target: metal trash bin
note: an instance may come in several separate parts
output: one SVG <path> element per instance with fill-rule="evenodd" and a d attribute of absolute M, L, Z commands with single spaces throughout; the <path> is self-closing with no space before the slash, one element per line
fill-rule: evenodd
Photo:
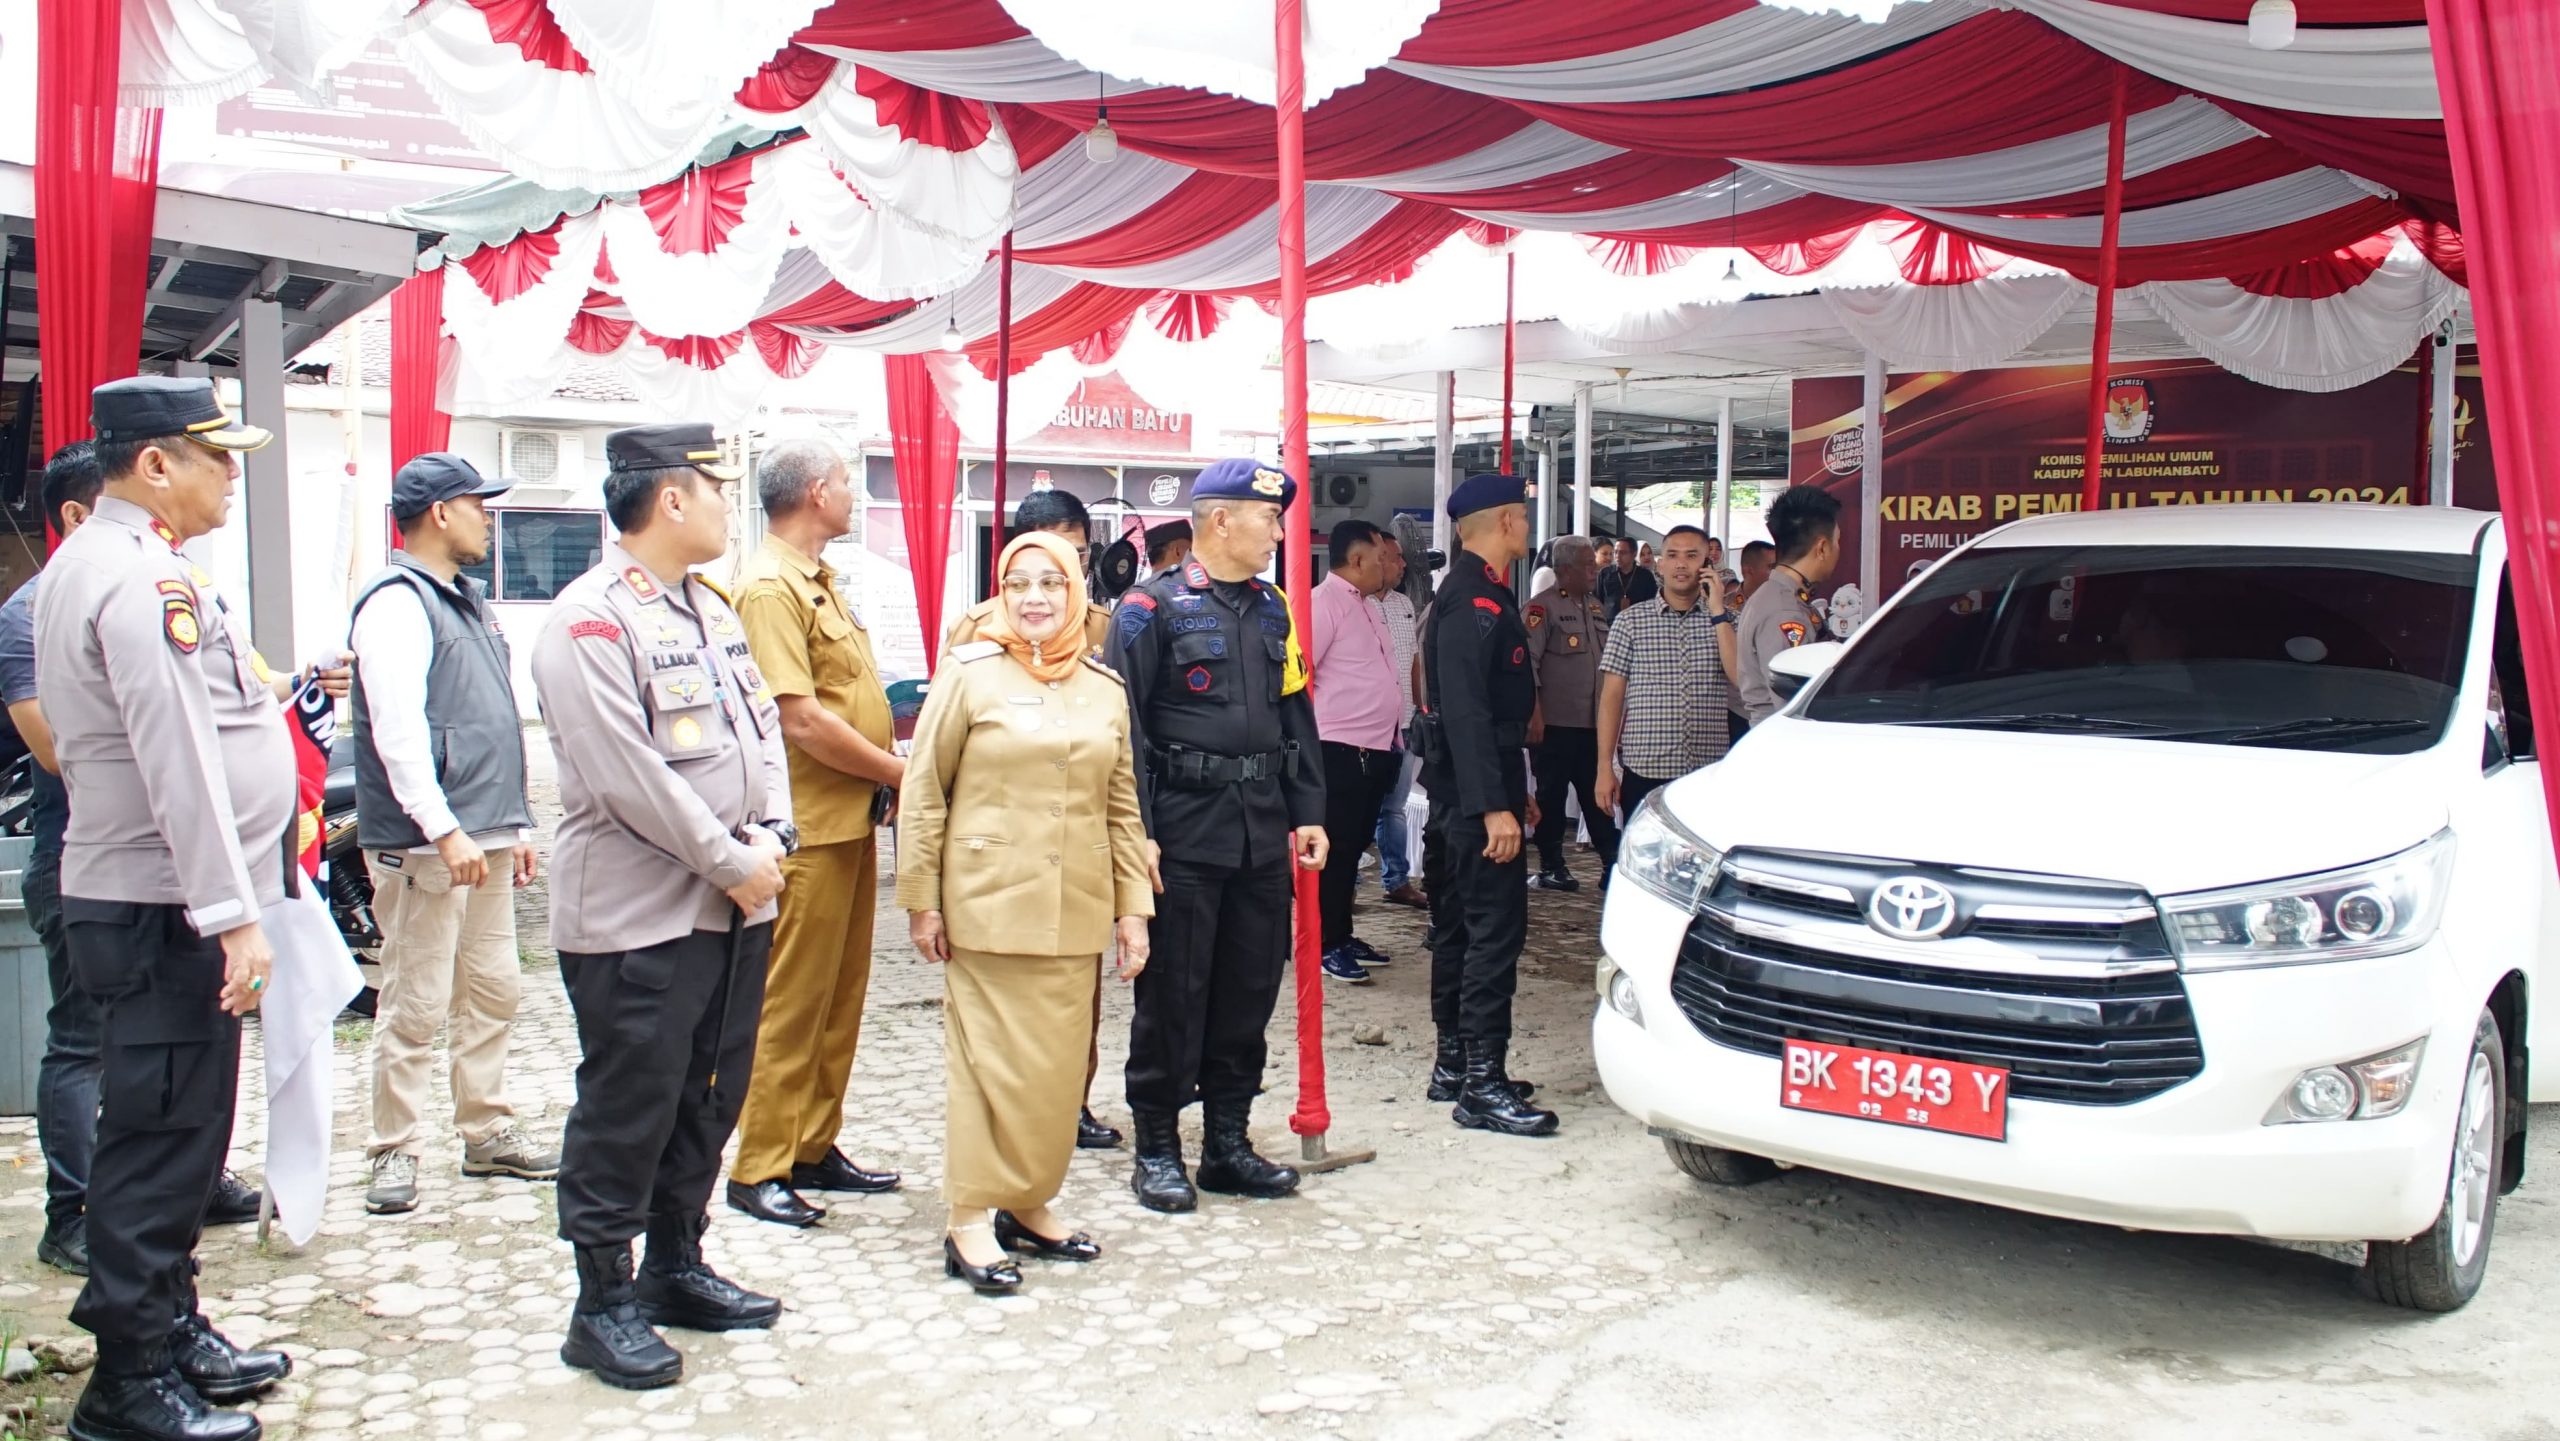
<path fill-rule="evenodd" d="M 28 919 L 21 892 L 22 875 L 33 845 L 27 837 L 0 838 L 0 1006 L 7 1006 L 9 1014 L 0 1017 L 0 1116 L 27 1116 L 36 1113 L 38 1071 L 47 1040 L 47 1013 L 52 998 L 44 951 Z"/>

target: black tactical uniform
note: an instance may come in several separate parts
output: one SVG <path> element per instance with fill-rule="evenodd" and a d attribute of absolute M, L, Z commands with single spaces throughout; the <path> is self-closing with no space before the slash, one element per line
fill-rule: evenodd
<path fill-rule="evenodd" d="M 1183 1173 L 1175 1122 L 1195 1096 L 1203 1103 L 1205 1138 L 1198 1181 L 1207 1190 L 1280 1195 L 1295 1186 L 1296 1174 L 1253 1157 L 1245 1135 L 1267 1055 L 1265 1034 L 1290 954 L 1294 828 L 1323 823 L 1317 729 L 1283 596 L 1262 580 L 1214 581 L 1196 558 L 1149 580 L 1121 599 L 1106 661 L 1126 679 L 1140 798 L 1149 837 L 1160 846 L 1163 889 L 1151 927 L 1152 961 L 1135 984 L 1135 1012 L 1125 1079 L 1136 1136 L 1135 1192 L 1154 1210 L 1188 1210 L 1195 1202 Z M 1285 501 L 1295 488 L 1251 461 L 1229 461 L 1202 473 L 1194 497 Z"/>
<path fill-rule="evenodd" d="M 1525 939 L 1528 784 L 1523 749 L 1536 694 L 1527 634 L 1512 591 L 1492 563 L 1461 549 L 1433 597 L 1423 644 L 1428 718 L 1423 724 L 1424 783 L 1430 796 L 1424 872 L 1431 901 L 1432 1010 L 1439 1037 L 1439 1060 L 1429 1095 L 1454 1100 L 1460 1125 L 1541 1135 L 1556 1128 L 1553 1114 L 1529 1108 L 1505 1070 L 1518 958 Z M 1521 503 L 1520 482 L 1511 476 L 1474 476 L 1451 492 L 1452 519 L 1499 505 Z M 1487 815 L 1497 811 L 1524 818 L 1522 850 L 1507 862 L 1486 859 Z"/>

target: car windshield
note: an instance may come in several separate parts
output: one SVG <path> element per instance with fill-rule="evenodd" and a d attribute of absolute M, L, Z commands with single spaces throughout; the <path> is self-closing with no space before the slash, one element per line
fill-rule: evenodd
<path fill-rule="evenodd" d="M 2475 563 L 2470 556 L 2328 549 L 2175 546 L 1981 547 L 1950 558 L 1869 625 L 1807 699 L 1802 715 L 1812 721 L 2095 734 L 2196 743 L 2399 754 L 2427 749 L 2442 736 L 2456 698 L 2473 608 Z"/>

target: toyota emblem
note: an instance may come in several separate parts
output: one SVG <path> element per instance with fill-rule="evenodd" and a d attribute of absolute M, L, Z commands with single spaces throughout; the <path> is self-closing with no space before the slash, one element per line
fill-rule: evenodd
<path fill-rule="evenodd" d="M 1951 928 L 1957 916 L 1956 898 L 1947 887 L 1919 876 L 1903 876 L 1887 880 L 1876 888 L 1867 908 L 1868 919 L 1875 929 L 1892 938 L 1915 941 L 1939 938 Z"/>

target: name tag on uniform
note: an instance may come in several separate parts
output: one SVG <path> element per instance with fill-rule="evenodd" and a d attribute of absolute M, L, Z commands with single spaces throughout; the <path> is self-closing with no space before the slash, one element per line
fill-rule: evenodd
<path fill-rule="evenodd" d="M 1045 704 L 1045 697 L 1034 695 L 1015 695 L 1007 698 L 1010 704 L 1036 706 Z"/>

